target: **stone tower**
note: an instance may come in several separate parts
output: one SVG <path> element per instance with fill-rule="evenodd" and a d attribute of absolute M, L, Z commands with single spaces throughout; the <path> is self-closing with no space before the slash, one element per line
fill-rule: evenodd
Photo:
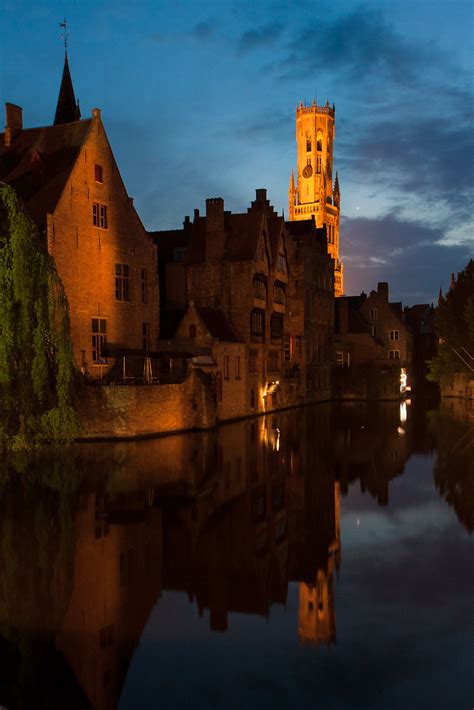
<path fill-rule="evenodd" d="M 328 252 L 335 262 L 334 276 L 335 284 L 335 296 L 343 296 L 343 266 L 339 258 L 340 193 L 337 172 L 333 184 L 333 148 L 335 133 L 335 106 L 330 107 L 329 102 L 324 106 L 318 106 L 314 100 L 311 106 L 306 106 L 301 102 L 296 109 L 297 173 L 296 185 L 293 172 L 290 177 L 289 198 L 289 215 L 291 221 L 306 220 L 314 216 L 317 227 L 327 226 Z"/>

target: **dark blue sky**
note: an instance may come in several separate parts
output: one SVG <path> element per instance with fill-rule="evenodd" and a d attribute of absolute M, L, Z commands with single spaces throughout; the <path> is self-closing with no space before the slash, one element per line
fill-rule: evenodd
<path fill-rule="evenodd" d="M 341 252 L 345 263 L 346 293 L 369 291 L 382 279 L 391 282 L 391 296 L 408 304 L 434 300 L 440 285 L 447 288 L 451 271 L 460 271 L 474 254 L 473 205 L 474 179 L 474 4 L 469 0 L 376 0 L 362 4 L 348 0 L 206 2 L 202 1 L 38 1 L 2 0 L 0 7 L 0 99 L 23 106 L 25 127 L 52 123 L 63 64 L 59 23 L 66 14 L 70 28 L 70 69 L 84 118 L 95 105 L 101 108 L 103 120 L 128 189 L 148 229 L 174 228 L 209 196 L 223 196 L 227 209 L 244 212 L 258 187 L 266 187 L 274 207 L 286 212 L 289 171 L 295 166 L 294 109 L 300 99 L 336 102 L 335 166 L 339 173 L 342 196 Z"/>

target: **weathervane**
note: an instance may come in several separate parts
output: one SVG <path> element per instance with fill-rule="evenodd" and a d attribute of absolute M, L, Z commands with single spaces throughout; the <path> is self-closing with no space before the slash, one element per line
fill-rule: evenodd
<path fill-rule="evenodd" d="M 63 27 L 63 32 L 61 36 L 64 41 L 64 45 L 66 53 L 67 53 L 68 45 L 68 38 L 67 25 L 67 21 L 65 17 L 63 21 L 59 25 L 62 29 Z"/>

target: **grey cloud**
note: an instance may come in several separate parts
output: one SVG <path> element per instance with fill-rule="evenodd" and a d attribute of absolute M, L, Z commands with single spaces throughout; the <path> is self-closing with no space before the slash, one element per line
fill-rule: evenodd
<path fill-rule="evenodd" d="M 238 40 L 237 47 L 237 51 L 242 54 L 260 47 L 272 45 L 281 34 L 284 27 L 279 22 L 274 22 L 263 25 L 259 28 L 245 31 Z"/>
<path fill-rule="evenodd" d="M 460 271 L 468 261 L 471 252 L 468 245 L 446 247 L 437 243 L 443 236 L 442 228 L 434 228 L 427 225 L 401 219 L 392 213 L 379 219 L 359 218 L 344 218 L 341 227 L 341 248 L 346 271 L 346 293 L 350 295 L 375 287 L 378 281 L 389 281 L 393 300 L 403 299 L 406 306 L 418 302 L 430 302 L 434 300 L 440 285 L 446 286 L 451 272 Z M 374 259 L 385 260 L 377 263 Z"/>

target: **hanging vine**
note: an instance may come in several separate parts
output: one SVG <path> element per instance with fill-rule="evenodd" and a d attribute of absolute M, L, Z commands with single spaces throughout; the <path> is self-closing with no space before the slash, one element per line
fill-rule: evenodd
<path fill-rule="evenodd" d="M 39 236 L 37 228 L 22 208 L 14 190 L 6 185 L 0 185 L 0 435 L 5 446 L 18 447 L 33 445 L 40 440 L 70 441 L 78 432 L 78 423 L 73 407 L 74 363 L 70 336 L 68 303 L 54 264 Z"/>

